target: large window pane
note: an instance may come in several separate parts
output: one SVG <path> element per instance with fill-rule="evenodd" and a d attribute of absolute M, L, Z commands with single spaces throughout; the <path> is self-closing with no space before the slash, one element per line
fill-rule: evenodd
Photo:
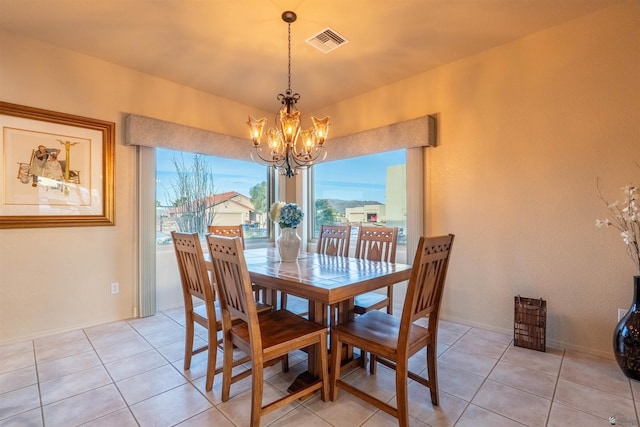
<path fill-rule="evenodd" d="M 158 311 L 183 305 L 183 298 L 176 259 L 171 239 L 171 231 L 198 232 L 203 243 L 203 250 L 207 253 L 204 237 L 207 225 L 244 225 L 245 247 L 255 247 L 269 244 L 267 213 L 268 202 L 267 185 L 267 168 L 256 163 L 156 148 L 156 304 Z"/>
<path fill-rule="evenodd" d="M 406 262 L 406 150 L 395 151 L 318 164 L 313 167 L 313 207 L 314 217 L 312 238 L 317 238 L 320 225 L 346 223 L 357 226 L 376 227 L 374 226 L 399 227 L 399 240 L 397 261 Z M 355 227 L 351 246 L 355 245 Z"/>
<path fill-rule="evenodd" d="M 157 149 L 156 154 L 157 240 L 158 245 L 170 243 L 170 231 L 197 232 L 204 236 L 207 225 L 243 225 L 247 240 L 264 238 L 268 237 L 267 209 L 268 205 L 267 184 L 267 168 L 256 163 L 163 149 Z"/>

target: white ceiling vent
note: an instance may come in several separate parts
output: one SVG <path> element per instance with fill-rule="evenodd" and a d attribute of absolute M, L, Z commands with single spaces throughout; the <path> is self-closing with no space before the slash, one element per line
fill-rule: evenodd
<path fill-rule="evenodd" d="M 305 41 L 324 53 L 327 53 L 349 42 L 348 40 L 329 27 L 328 27 Z"/>

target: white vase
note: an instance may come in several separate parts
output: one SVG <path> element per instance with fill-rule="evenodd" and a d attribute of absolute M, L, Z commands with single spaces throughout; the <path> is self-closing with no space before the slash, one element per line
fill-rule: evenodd
<path fill-rule="evenodd" d="M 296 232 L 296 228 L 282 228 L 281 233 L 276 242 L 276 243 L 280 256 L 282 262 L 294 262 L 296 261 L 300 250 L 301 240 Z"/>

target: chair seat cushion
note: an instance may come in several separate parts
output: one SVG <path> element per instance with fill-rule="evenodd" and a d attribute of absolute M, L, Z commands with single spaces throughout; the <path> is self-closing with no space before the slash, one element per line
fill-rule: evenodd
<path fill-rule="evenodd" d="M 376 349 L 375 353 L 379 354 L 384 357 L 394 360 L 397 353 L 397 344 L 400 331 L 400 319 L 387 313 L 375 310 L 361 315 L 346 323 L 337 325 L 332 329 L 332 333 L 338 333 L 340 340 L 346 343 L 354 345 L 364 350 Z M 423 347 L 430 339 L 430 334 L 427 329 L 412 323 L 409 335 L 409 345 L 410 349 L 414 347 Z M 389 349 L 381 353 L 380 348 Z"/>

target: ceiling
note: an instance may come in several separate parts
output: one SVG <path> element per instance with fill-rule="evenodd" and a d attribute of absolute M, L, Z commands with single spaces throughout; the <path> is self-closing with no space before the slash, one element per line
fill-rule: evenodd
<path fill-rule="evenodd" d="M 286 10 L 294 10 L 299 18 L 292 25 L 292 90 L 301 94 L 300 110 L 315 110 L 405 78 L 616 4 L 617 0 L 0 0 L 0 30 L 11 32 L 95 57 L 264 110 L 276 110 L 280 107 L 275 95 L 287 89 L 287 24 L 282 21 L 281 13 Z M 328 53 L 322 53 L 304 41 L 328 27 L 345 37 L 349 42 Z"/>

